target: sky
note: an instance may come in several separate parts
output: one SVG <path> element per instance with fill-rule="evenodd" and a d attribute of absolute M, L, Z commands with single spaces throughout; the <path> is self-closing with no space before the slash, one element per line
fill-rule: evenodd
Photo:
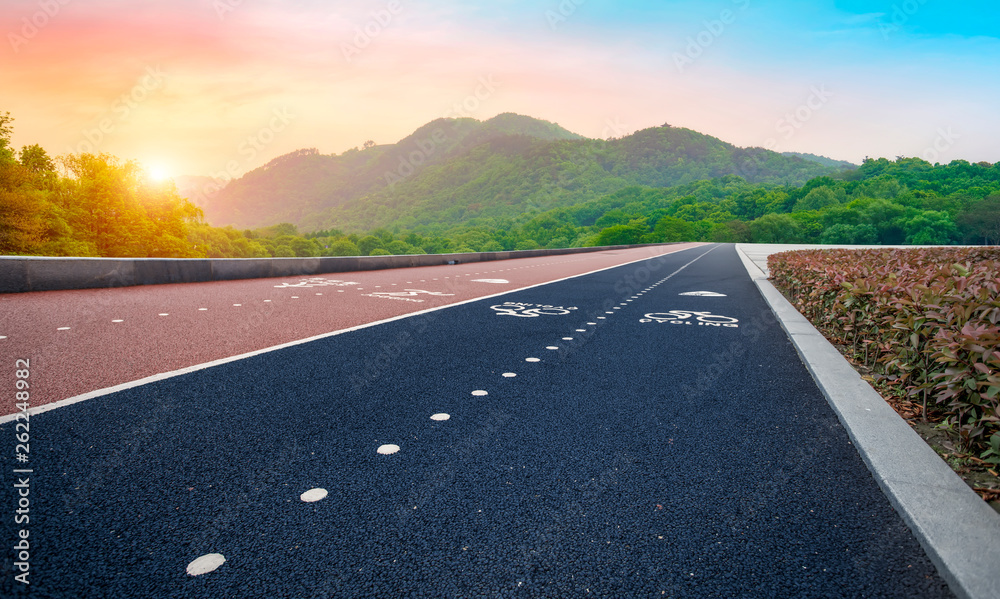
<path fill-rule="evenodd" d="M 393 144 L 436 117 L 469 117 L 484 120 L 509 111 L 555 122 L 572 131 L 591 138 L 619 137 L 665 123 L 711 135 L 736 145 L 812 153 L 855 162 L 871 157 L 915 156 L 943 164 L 955 159 L 1000 163 L 1000 9 L 995 2 L 946 2 L 942 0 L 827 1 L 739 0 L 702 1 L 500 0 L 479 3 L 444 0 L 0 0 L 0 110 L 14 117 L 13 145 L 41 144 L 51 155 L 97 151 L 136 161 L 161 174 L 236 177 L 290 151 L 306 147 L 335 155 L 370 141 Z"/>

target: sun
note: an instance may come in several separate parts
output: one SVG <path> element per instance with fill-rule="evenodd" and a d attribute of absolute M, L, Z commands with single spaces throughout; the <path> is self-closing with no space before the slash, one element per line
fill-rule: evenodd
<path fill-rule="evenodd" d="M 146 173 L 150 180 L 157 183 L 163 182 L 171 178 L 170 169 L 162 163 L 149 163 L 146 168 Z"/>

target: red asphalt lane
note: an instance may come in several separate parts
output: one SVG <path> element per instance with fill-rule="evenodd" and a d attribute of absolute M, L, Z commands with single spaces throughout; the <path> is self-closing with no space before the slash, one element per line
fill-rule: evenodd
<path fill-rule="evenodd" d="M 7 378 L 13 386 L 16 359 L 30 360 L 30 403 L 33 408 L 91 392 L 157 375 L 415 312 L 514 290 L 703 245 L 693 243 L 621 250 L 426 267 L 217 282 L 140 286 L 136 287 L 0 294 L 0 353 Z M 0 417 L 16 413 L 14 392 L 0 394 Z M 507 283 L 477 282 L 481 279 L 504 279 Z"/>

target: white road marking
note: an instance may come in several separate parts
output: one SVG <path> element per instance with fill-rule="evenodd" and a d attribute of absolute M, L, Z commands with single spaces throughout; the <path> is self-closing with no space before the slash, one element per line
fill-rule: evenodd
<path fill-rule="evenodd" d="M 169 313 L 160 313 L 159 316 L 164 317 L 169 315 Z"/>
<path fill-rule="evenodd" d="M 111 321 L 114 323 L 119 323 L 123 322 L 123 319 L 115 319 Z"/>
<path fill-rule="evenodd" d="M 494 284 L 507 284 L 510 282 L 505 279 L 476 279 L 471 282 L 476 282 Z"/>
<path fill-rule="evenodd" d="M 69 329 L 72 327 L 60 327 L 56 329 L 59 331 L 71 330 Z"/>
<path fill-rule="evenodd" d="M 32 416 L 125 390 L 230 363 L 310 342 L 409 318 L 420 316 L 428 313 L 460 306 L 509 294 L 511 291 L 502 291 L 488 296 L 466 300 L 388 318 L 288 342 L 244 353 L 173 370 L 87 392 L 50 403 L 35 406 L 29 409 L 29 414 Z M 522 291 L 586 276 L 654 258 L 696 249 L 703 246 L 697 246 L 673 252 L 666 252 L 657 256 L 644 257 L 618 265 L 602 268 L 520 288 L 517 290 Z M 16 420 L 19 413 L 0 416 L 0 425 Z M 690 261 L 672 274 L 679 272 L 711 251 L 709 250 Z M 527 358 L 528 362 L 540 362 L 539 358 Z"/>
<path fill-rule="evenodd" d="M 547 346 L 546 349 L 549 350 L 557 350 L 560 348 L 557 346 Z"/>
<path fill-rule="evenodd" d="M 436 413 L 438 414 L 434 414 L 430 417 L 432 420 L 439 421 L 446 421 L 450 419 L 450 415 L 446 413 Z"/>
<path fill-rule="evenodd" d="M 313 488 L 301 494 L 300 499 L 304 502 L 316 502 L 328 497 L 328 490 L 321 488 Z"/>
<path fill-rule="evenodd" d="M 536 362 L 540 362 L 540 358 L 530 357 L 525 359 L 526 362 L 532 362 L 532 363 Z"/>
<path fill-rule="evenodd" d="M 510 372 L 506 372 L 508 373 L 504 373 L 502 376 L 506 378 L 513 378 L 517 376 L 516 373 Z"/>
<path fill-rule="evenodd" d="M 377 452 L 382 455 L 390 455 L 400 451 L 400 446 L 393 444 L 385 444 L 378 448 Z"/>
<path fill-rule="evenodd" d="M 488 392 L 484 390 L 474 390 L 476 391 L 472 391 L 472 395 L 475 396 L 484 396 L 488 395 Z"/>
<path fill-rule="evenodd" d="M 226 560 L 222 554 L 216 553 L 211 553 L 202 556 L 189 563 L 186 570 L 188 575 L 196 576 L 208 573 L 213 571 L 222 565 Z"/>

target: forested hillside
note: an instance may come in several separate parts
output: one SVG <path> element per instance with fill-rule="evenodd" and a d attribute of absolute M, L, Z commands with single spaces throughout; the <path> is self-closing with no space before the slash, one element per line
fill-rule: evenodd
<path fill-rule="evenodd" d="M 303 150 L 285 155 L 229 184 L 205 208 L 206 218 L 215 224 L 248 227 L 290 222 L 305 230 L 332 228 L 354 231 L 383 227 L 415 228 L 443 223 L 477 225 L 491 218 L 513 218 L 531 209 L 566 207 L 597 198 L 630 185 L 665 187 L 737 173 L 752 183 L 801 184 L 813 177 L 838 172 L 841 168 L 757 148 L 738 148 L 711 136 L 666 125 L 608 141 L 582 138 L 551 123 L 506 113 L 482 123 L 472 119 L 441 119 L 427 124 L 395 145 L 373 145 L 334 156 L 320 154 L 315 150 Z"/>
<path fill-rule="evenodd" d="M 53 159 L 38 145 L 10 148 L 11 117 L 0 113 L 0 255 L 200 257 L 330 256 L 487 251 L 680 241 L 867 244 L 1000 244 L 1000 164 L 957 162 L 936 166 L 917 158 L 869 159 L 857 168 L 811 178 L 803 184 L 774 180 L 784 157 L 761 151 L 739 152 L 741 172 L 666 186 L 628 185 L 626 176 L 594 179 L 619 182 L 595 197 L 563 205 L 557 194 L 519 204 L 517 212 L 492 214 L 483 207 L 477 216 L 430 221 L 396 218 L 391 226 L 352 230 L 335 228 L 301 229 L 291 222 L 252 228 L 212 227 L 206 223 L 199 208 L 179 195 L 172 183 L 152 183 L 137 163 L 106 155 L 72 154 Z M 657 168 L 660 139 L 671 138 L 677 157 L 700 151 L 706 159 L 690 172 L 708 176 L 726 164 L 727 146 L 692 132 L 664 127 L 637 133 L 638 140 L 601 142 L 606 147 L 618 147 L 626 161 L 597 167 L 605 173 L 645 171 L 661 183 L 680 172 Z M 499 174 L 512 163 L 544 165 L 534 171 L 549 177 L 570 171 L 556 162 L 560 152 L 599 147 L 586 140 L 562 139 L 555 142 L 520 135 L 489 139 L 475 147 Z M 256 175 L 266 180 L 269 171 L 330 168 L 317 153 L 307 151 L 280 158 Z M 427 200 L 414 193 L 412 202 L 445 205 L 433 184 L 459 163 L 440 160 L 420 177 Z M 532 182 L 498 176 L 475 184 L 502 194 L 507 184 L 510 207 L 517 193 L 530 193 Z M 362 164 L 394 150 L 375 147 L 348 153 Z M 557 138 L 572 135 L 550 124 L 536 133 Z M 474 170 L 475 151 L 469 153 L 464 167 Z M 493 158 L 510 143 L 507 161 Z M 522 154 L 518 147 L 537 147 L 539 154 Z M 508 121 L 505 126 L 523 126 L 524 122 Z M 475 120 L 458 125 L 477 127 Z"/>

